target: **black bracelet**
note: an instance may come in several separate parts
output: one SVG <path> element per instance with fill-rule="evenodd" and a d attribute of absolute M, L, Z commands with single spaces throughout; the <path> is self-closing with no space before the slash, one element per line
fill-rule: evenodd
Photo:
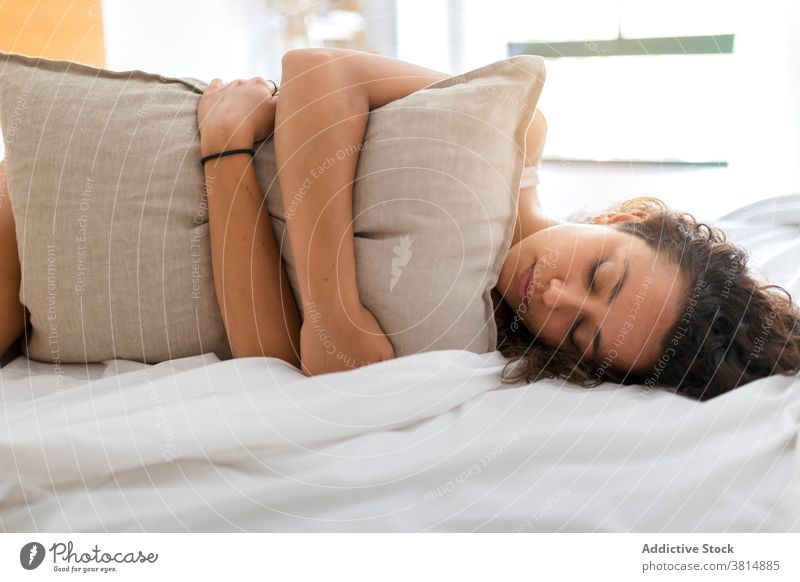
<path fill-rule="evenodd" d="M 256 153 L 254 149 L 248 149 L 244 148 L 242 149 L 234 149 L 220 152 L 208 155 L 201 158 L 201 165 L 204 166 L 207 161 L 231 155 L 240 154 L 248 154 L 253 157 Z"/>

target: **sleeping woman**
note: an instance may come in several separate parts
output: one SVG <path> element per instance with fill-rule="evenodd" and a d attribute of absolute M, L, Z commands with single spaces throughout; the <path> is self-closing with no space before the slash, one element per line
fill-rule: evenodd
<path fill-rule="evenodd" d="M 537 109 L 524 144 L 526 161 L 513 240 L 494 291 L 499 334 L 498 349 L 510 359 L 503 376 L 506 381 L 559 378 L 590 387 L 604 380 L 667 387 L 702 400 L 773 373 L 791 373 L 800 370 L 800 323 L 797 309 L 784 289 L 760 283 L 748 273 L 746 252 L 726 240 L 722 232 L 650 198 L 630 200 L 581 224 L 547 218 L 537 199 L 535 172 L 544 148 L 546 121 Z M 272 132 L 284 208 L 303 185 L 309 171 L 339 150 L 362 143 L 369 111 L 447 77 L 442 73 L 373 54 L 337 49 L 299 49 L 285 53 L 279 95 L 273 97 L 271 84 L 259 79 L 224 85 L 215 79 L 202 98 L 198 112 L 203 154 L 249 147 Z M 310 325 L 302 325 L 285 278 L 275 276 L 281 265 L 249 155 L 226 156 L 205 164 L 206 179 L 213 187 L 210 209 L 215 285 L 234 355 L 272 355 L 300 365 L 307 375 L 344 369 L 343 361 L 328 354 Z M 360 365 L 394 357 L 392 347 L 372 314 L 360 303 L 355 278 L 352 195 L 357 156 L 348 156 L 312 182 L 286 229 L 296 263 L 303 310 L 314 309 L 334 345 Z"/>
<path fill-rule="evenodd" d="M 534 174 L 543 150 L 547 123 L 537 110 L 526 138 L 526 163 L 512 245 L 502 267 L 495 290 L 500 351 L 511 359 L 503 378 L 508 381 L 561 378 L 589 387 L 604 380 L 668 387 L 699 399 L 707 399 L 760 377 L 800 370 L 800 325 L 796 308 L 785 290 L 760 283 L 748 273 L 746 252 L 725 240 L 724 233 L 652 199 L 633 199 L 595 217 L 588 223 L 567 223 L 547 217 L 538 202 Z M 248 147 L 274 131 L 275 152 L 284 207 L 307 178 L 308 170 L 342 149 L 362 142 L 369 111 L 447 77 L 441 73 L 377 55 L 337 49 L 300 49 L 285 53 L 279 95 L 273 97 L 270 84 L 260 79 L 223 84 L 215 79 L 203 96 L 198 112 L 203 154 Z M 285 278 L 274 276 L 282 267 L 249 155 L 219 157 L 205 165 L 207 183 L 213 184 L 210 211 L 215 284 L 234 355 L 272 355 L 300 365 L 307 375 L 344 369 L 342 360 L 329 355 L 310 326 L 302 325 Z M 394 357 L 392 347 L 372 314 L 360 303 L 356 286 L 352 220 L 352 194 L 357 158 L 349 155 L 307 186 L 304 201 L 287 224 L 304 310 L 313 308 L 336 348 L 361 365 Z"/>
<path fill-rule="evenodd" d="M 497 350 L 510 359 L 502 375 L 506 383 L 556 377 L 588 388 L 605 380 L 665 388 L 703 401 L 763 376 L 800 371 L 800 321 L 797 309 L 784 289 L 761 283 L 748 273 L 746 251 L 726 241 L 723 233 L 651 198 L 629 200 L 580 224 L 548 218 L 538 202 L 535 173 L 542 154 L 547 126 L 544 116 L 536 110 L 525 140 L 525 163 L 513 240 L 493 292 L 499 333 Z M 205 162 L 214 286 L 233 356 L 269 356 L 284 359 L 310 376 L 394 358 L 394 351 L 376 318 L 361 304 L 356 283 L 352 196 L 358 156 L 345 156 L 309 182 L 309 171 L 344 148 L 353 151 L 363 143 L 369 111 L 448 77 L 448 75 L 382 56 L 340 49 L 297 49 L 283 55 L 280 88 L 261 78 L 227 84 L 213 80 L 199 101 L 198 112 L 202 156 L 245 149 Z M 314 314 L 314 325 L 302 322 L 282 262 L 248 149 L 272 134 L 284 208 L 302 188 L 305 194 L 287 224 L 303 311 Z M 0 197 L 0 258 L 7 267 L 0 275 L 0 307 L 4 314 L 4 329 L 0 329 L 0 348 L 5 348 L 22 332 L 24 308 L 18 303 L 19 271 L 10 205 Z M 349 357 L 345 360 L 327 352 L 329 344 Z M 315 329 L 326 329 L 325 345 Z"/>

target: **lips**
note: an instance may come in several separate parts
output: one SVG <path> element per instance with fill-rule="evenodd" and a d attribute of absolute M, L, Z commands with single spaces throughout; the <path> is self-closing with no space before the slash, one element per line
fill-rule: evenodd
<path fill-rule="evenodd" d="M 530 288 L 529 285 L 531 278 L 533 270 L 534 265 L 533 264 L 523 272 L 518 280 L 518 286 L 517 288 L 519 297 L 524 302 L 527 298 L 528 292 Z"/>

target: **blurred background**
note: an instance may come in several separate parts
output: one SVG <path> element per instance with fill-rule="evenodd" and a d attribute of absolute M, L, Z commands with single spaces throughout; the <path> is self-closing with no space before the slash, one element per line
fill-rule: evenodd
<path fill-rule="evenodd" d="M 139 69 L 174 76 L 233 79 L 259 75 L 279 80 L 281 54 L 289 48 L 331 46 L 373 51 L 455 75 L 515 54 L 538 54 L 545 57 L 548 75 L 539 106 L 548 119 L 549 130 L 541 172 L 540 196 L 545 207 L 561 218 L 579 210 L 594 210 L 631 196 L 654 195 L 703 218 L 713 218 L 733 208 L 767 197 L 800 192 L 800 0 L 729 1 L 721 0 L 207 0 L 0 0 L 0 50 L 81 62 L 118 70 Z"/>

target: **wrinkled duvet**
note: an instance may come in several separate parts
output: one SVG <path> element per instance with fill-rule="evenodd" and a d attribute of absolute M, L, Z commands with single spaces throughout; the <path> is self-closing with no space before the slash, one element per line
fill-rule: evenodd
<path fill-rule="evenodd" d="M 498 353 L 478 354 L 455 350 L 419 354 L 352 371 L 309 378 L 279 359 L 255 358 L 219 362 L 212 354 L 151 365 L 116 360 L 88 366 L 55 366 L 19 358 L 0 370 L 0 531 L 28 531 L 645 531 L 800 531 L 800 383 L 796 377 L 769 377 L 703 403 L 662 391 L 606 384 L 591 391 L 552 381 L 498 388 L 498 375 L 506 360 Z M 764 201 L 732 213 L 722 221 L 733 238 L 747 246 L 760 273 L 800 296 L 800 195 Z"/>

